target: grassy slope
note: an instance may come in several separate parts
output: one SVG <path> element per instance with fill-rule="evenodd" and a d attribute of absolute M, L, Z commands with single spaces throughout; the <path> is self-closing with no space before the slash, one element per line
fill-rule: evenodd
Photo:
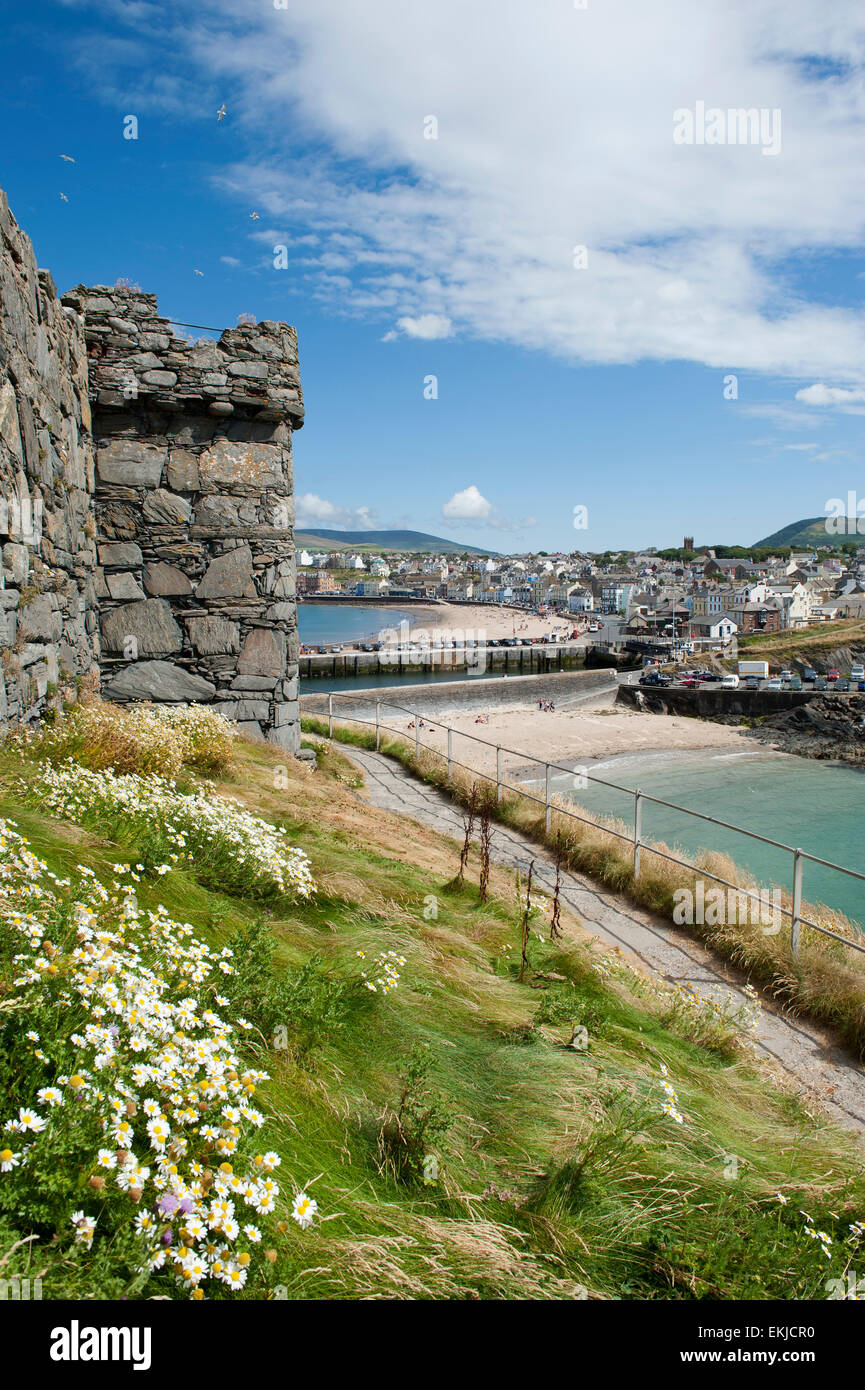
<path fill-rule="evenodd" d="M 739 654 L 742 659 L 766 659 L 774 663 L 793 658 L 807 658 L 810 653 L 818 655 L 852 645 L 862 645 L 865 640 L 865 622 L 857 619 L 845 619 L 840 621 L 822 624 L 803 630 L 753 635 L 739 638 L 738 642 Z"/>
<path fill-rule="evenodd" d="M 696 1045 L 688 1020 L 663 1022 L 649 986 L 599 977 L 589 966 L 593 951 L 572 920 L 563 949 L 532 941 L 534 969 L 567 978 L 520 984 L 515 977 L 518 940 L 512 881 L 494 870 L 492 900 L 480 907 L 474 887 L 450 888 L 458 853 L 448 840 L 363 804 L 354 791 L 355 771 L 333 750 L 316 773 L 295 763 L 288 769 L 288 789 L 274 790 L 276 754 L 241 744 L 238 761 L 219 789 L 285 826 L 311 857 L 321 890 L 313 905 L 274 904 L 269 915 L 278 978 L 316 953 L 337 977 L 356 973 L 356 950 L 396 949 L 407 958 L 398 991 L 387 998 L 360 993 L 342 1024 L 316 1033 L 314 1002 L 282 1051 L 263 1046 L 275 1119 L 263 1133 L 295 1179 L 312 1185 L 326 1220 L 311 1232 L 285 1235 L 273 1276 L 294 1297 L 476 1298 L 597 1296 L 650 1298 L 821 1297 L 827 1270 L 812 1241 L 803 1238 L 799 1206 L 839 1233 L 865 1212 L 861 1151 L 853 1138 L 815 1117 L 746 1052 Z M 398 1070 L 418 1043 L 428 1049 L 432 1084 L 450 1109 L 450 1131 L 435 1146 L 442 1167 L 437 1184 L 398 1182 L 381 1169 L 377 1140 L 380 1114 L 399 1094 Z M 32 811 L 14 784 L 21 764 L 0 766 L 1 807 L 58 872 L 83 862 L 100 869 L 131 852 Z M 223 942 L 258 915 L 255 907 L 200 888 L 193 871 L 172 873 L 139 894 L 144 905 L 159 901 L 205 936 Z M 682 1126 L 662 1114 L 657 1067 L 666 1063 L 686 1120 Z M 565 1048 L 572 1022 L 588 1028 L 588 1051 Z M 429 894 L 438 901 L 438 920 L 423 917 Z M 729 1178 L 731 1154 L 737 1157 L 738 1177 Z M 779 1189 L 791 1198 L 783 1208 L 773 1194 Z"/>
<path fill-rule="evenodd" d="M 726 855 L 705 850 L 692 858 L 693 868 L 673 863 L 644 846 L 639 879 L 634 877 L 630 827 L 613 819 L 589 816 L 578 822 L 568 815 L 571 805 L 554 797 L 550 828 L 546 829 L 543 803 L 539 799 L 508 790 L 492 808 L 493 817 L 561 856 L 564 866 L 588 875 L 622 897 L 674 921 L 675 891 L 684 887 L 694 891 L 698 880 L 708 875 L 757 891 L 761 884 Z M 777 1001 L 831 1029 L 861 1058 L 865 1060 L 865 957 L 836 940 L 805 929 L 797 956 L 792 955 L 789 926 L 775 935 L 765 933 L 759 924 L 742 921 L 723 925 L 705 923 L 682 927 L 747 973 L 749 982 L 766 990 Z M 417 757 L 414 744 L 403 735 L 383 734 L 380 750 L 399 761 L 415 777 L 463 800 L 476 779 L 457 767 L 449 780 L 444 756 L 422 749 Z M 853 937 L 857 931 L 844 916 L 821 903 L 803 903 L 804 916 L 842 937 Z M 376 734 L 360 724 L 336 724 L 333 737 L 343 743 L 374 749 Z M 303 727 L 312 733 L 327 734 L 327 721 L 304 716 Z M 790 893 L 781 885 L 782 906 L 790 912 Z M 625 841 L 608 831 L 625 832 Z M 658 844 L 658 850 L 669 852 L 671 847 Z"/>

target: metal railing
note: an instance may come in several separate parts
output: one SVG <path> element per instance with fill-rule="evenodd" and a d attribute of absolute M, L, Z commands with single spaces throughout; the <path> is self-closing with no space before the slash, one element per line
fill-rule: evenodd
<path fill-rule="evenodd" d="M 446 753 L 423 744 L 423 751 L 443 758 L 446 762 L 448 780 L 452 779 L 454 767 L 496 785 L 496 798 L 500 803 L 505 787 L 502 755 L 507 754 L 538 766 L 544 773 L 544 797 L 510 783 L 509 789 L 527 800 L 545 806 L 545 831 L 550 832 L 553 809 L 559 815 L 587 824 L 632 846 L 634 879 L 640 876 L 642 850 L 696 873 L 765 905 L 765 894 L 731 882 L 642 838 L 642 813 L 644 802 L 660 806 L 725 830 L 732 831 L 792 855 L 792 888 L 790 909 L 778 905 L 777 910 L 791 921 L 791 950 L 798 956 L 802 927 L 808 927 L 865 955 L 865 941 L 859 943 L 803 916 L 802 888 L 803 864 L 807 861 L 865 883 L 865 873 L 821 858 L 806 851 L 706 814 L 596 776 L 581 769 L 580 776 L 588 781 L 633 797 L 633 829 L 627 833 L 553 801 L 552 775 L 555 771 L 574 776 L 574 769 L 557 762 L 546 761 L 451 727 L 436 716 L 434 723 L 446 733 L 447 742 Z M 453 736 L 459 737 L 496 751 L 496 777 L 453 758 Z M 374 727 L 376 752 L 380 750 L 382 731 L 392 733 L 406 741 L 406 730 L 393 727 L 382 720 L 382 700 L 375 698 L 375 719 L 348 715 L 350 722 Z M 409 716 L 413 722 L 416 757 L 421 753 L 420 722 L 423 718 L 432 724 L 432 716 L 388 700 L 386 708 Z M 327 694 L 327 714 L 329 737 L 334 734 L 334 699 L 367 707 L 374 703 L 368 698 L 333 692 Z M 311 694 L 307 699 L 314 700 L 322 698 Z"/>

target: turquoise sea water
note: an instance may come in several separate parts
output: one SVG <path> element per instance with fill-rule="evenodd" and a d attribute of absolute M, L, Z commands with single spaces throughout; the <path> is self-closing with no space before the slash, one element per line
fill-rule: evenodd
<path fill-rule="evenodd" d="M 764 750 L 625 754 L 586 766 L 593 775 L 728 822 L 865 873 L 865 775 L 844 764 L 806 759 Z M 726 852 L 767 885 L 792 886 L 792 855 L 670 809 L 643 802 L 642 836 L 691 852 L 706 848 Z M 821 901 L 844 912 L 865 929 L 865 883 L 805 861 L 803 876 L 803 897 L 813 902 Z M 634 797 L 627 793 L 593 785 L 586 790 L 572 791 L 568 777 L 554 779 L 553 789 L 596 813 L 620 817 L 632 828 Z"/>

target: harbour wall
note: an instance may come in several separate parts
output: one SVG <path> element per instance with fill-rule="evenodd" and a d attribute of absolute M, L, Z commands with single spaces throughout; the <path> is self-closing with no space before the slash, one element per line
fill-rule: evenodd
<path fill-rule="evenodd" d="M 353 715 L 367 717 L 379 701 L 383 709 L 396 707 L 406 712 L 428 716 L 468 710 L 497 710 L 531 706 L 542 700 L 562 707 L 579 700 L 613 694 L 616 689 L 616 673 L 613 669 L 575 672 L 555 672 L 544 675 L 527 675 L 504 678 L 465 680 L 424 685 L 381 687 L 353 691 L 350 699 L 333 693 L 334 717 L 349 721 Z M 301 714 L 322 715 L 327 713 L 329 704 L 328 694 L 323 691 L 300 696 Z"/>

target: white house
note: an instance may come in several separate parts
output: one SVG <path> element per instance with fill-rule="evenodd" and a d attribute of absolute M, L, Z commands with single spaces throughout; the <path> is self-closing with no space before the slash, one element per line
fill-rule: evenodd
<path fill-rule="evenodd" d="M 729 616 L 706 615 L 693 617 L 690 621 L 689 625 L 699 637 L 726 645 L 738 630 L 738 624 Z"/>

